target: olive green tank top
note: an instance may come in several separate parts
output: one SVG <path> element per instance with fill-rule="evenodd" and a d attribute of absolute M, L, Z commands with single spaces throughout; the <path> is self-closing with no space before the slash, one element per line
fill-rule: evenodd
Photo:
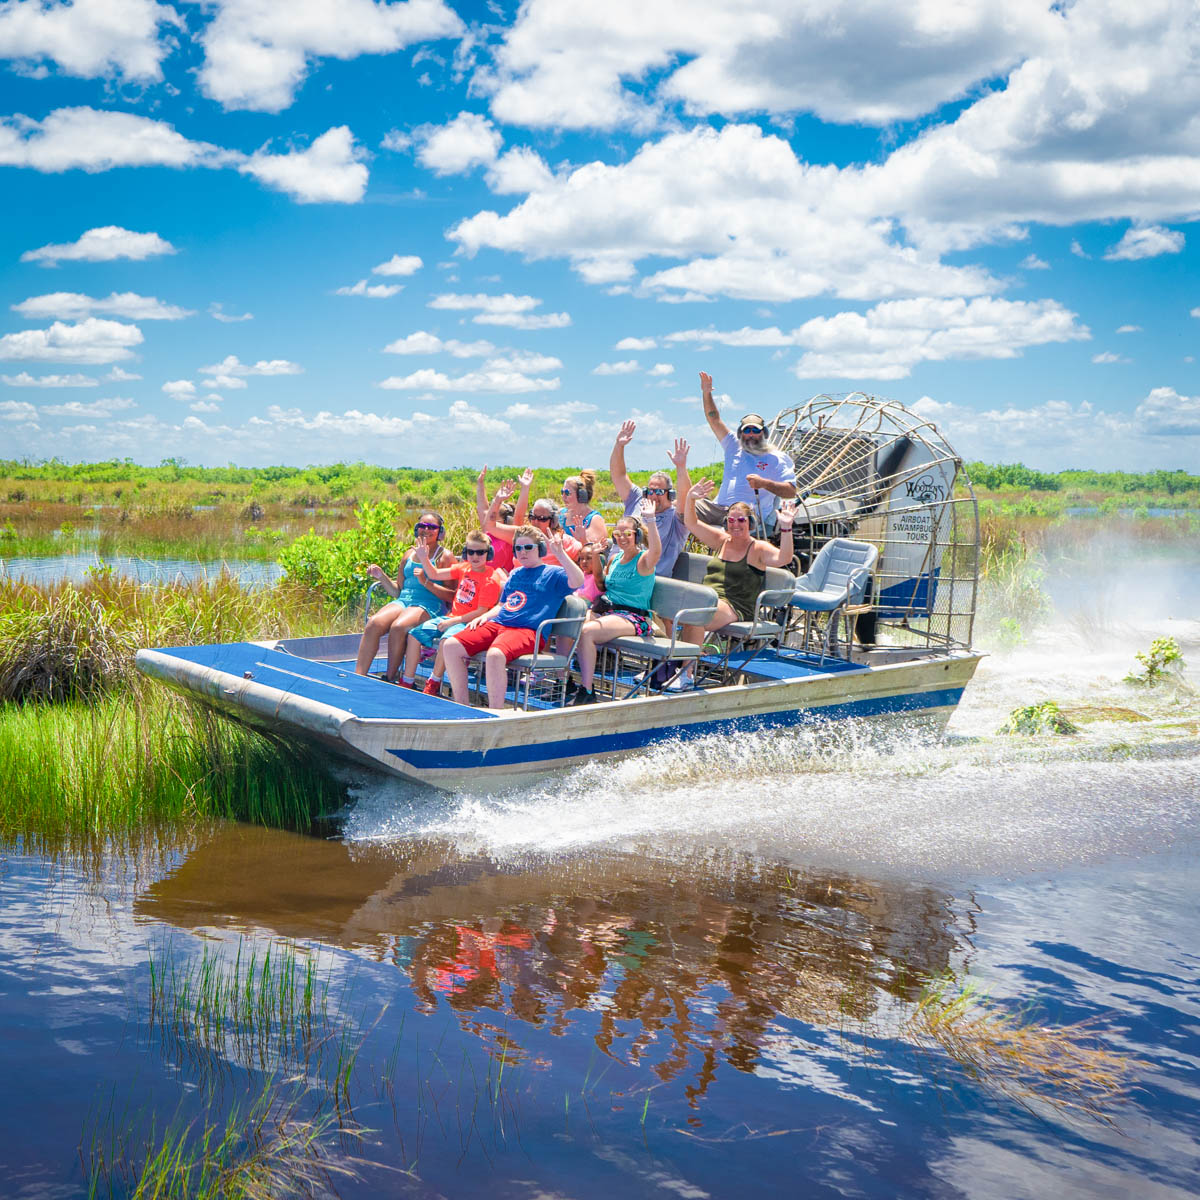
<path fill-rule="evenodd" d="M 739 620 L 748 621 L 753 619 L 757 599 L 765 584 L 765 571 L 754 567 L 748 561 L 749 546 L 744 558 L 734 561 L 726 561 L 714 556 L 709 558 L 703 582 L 714 589 L 720 597 L 726 600 L 737 614 Z"/>

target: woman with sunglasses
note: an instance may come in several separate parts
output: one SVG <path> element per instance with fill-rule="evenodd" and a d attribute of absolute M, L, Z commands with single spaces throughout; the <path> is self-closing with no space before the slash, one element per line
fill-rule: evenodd
<path fill-rule="evenodd" d="M 367 675 L 384 635 L 388 636 L 388 666 L 382 678 L 394 683 L 406 645 L 408 631 L 434 616 L 441 616 L 445 610 L 444 599 L 430 588 L 415 552 L 415 542 L 423 542 L 432 562 L 439 566 L 454 561 L 441 544 L 445 523 L 439 514 L 429 511 L 421 514 L 414 528 L 414 546 L 405 552 L 395 582 L 375 563 L 366 568 L 370 576 L 396 598 L 372 616 L 364 629 L 356 659 L 356 673 Z"/>
<path fill-rule="evenodd" d="M 566 553 L 561 532 L 548 537 L 531 525 L 519 527 L 513 542 L 515 568 L 505 584 L 498 604 L 468 623 L 465 629 L 444 641 L 444 662 L 455 702 L 468 704 L 467 658 L 485 650 L 485 675 L 489 709 L 503 708 L 507 685 L 507 663 L 535 650 L 536 630 L 542 622 L 555 617 L 565 597 L 584 582 L 583 571 Z M 545 562 L 548 553 L 554 562 Z"/>
<path fill-rule="evenodd" d="M 784 501 L 778 515 L 780 546 L 752 536 L 751 527 L 754 511 L 747 502 L 735 502 L 730 506 L 722 529 L 702 521 L 697 516 L 697 503 L 711 494 L 715 485 L 712 480 L 703 479 L 693 484 L 685 506 L 685 523 L 690 533 L 715 553 L 710 557 L 703 582 L 715 590 L 719 598 L 715 614 L 705 626 L 684 624 L 681 633 L 685 640 L 702 646 L 705 631 L 716 631 L 733 622 L 753 620 L 758 596 L 764 588 L 766 567 L 785 567 L 793 557 L 792 532 L 795 501 Z M 693 685 L 693 664 L 689 663 L 665 689 L 673 691 L 685 690 Z"/>
<path fill-rule="evenodd" d="M 709 426 L 720 442 L 724 455 L 724 468 L 720 490 L 714 503 L 704 498 L 696 509 L 700 519 L 713 525 L 720 525 L 735 502 L 743 502 L 751 506 L 755 530 L 772 531 L 776 521 L 776 508 L 781 500 L 794 500 L 796 496 L 794 464 L 789 456 L 778 451 L 767 439 L 766 423 L 760 415 L 751 413 L 743 417 L 735 434 L 721 419 L 713 396 L 711 375 L 700 371 L 703 410 Z"/>
<path fill-rule="evenodd" d="M 571 703 L 578 705 L 597 703 L 593 688 L 595 668 L 599 646 L 623 636 L 647 636 L 653 627 L 650 602 L 656 578 L 655 570 L 662 548 L 655 518 L 656 507 L 652 498 L 642 500 L 640 517 L 624 516 L 618 520 L 613 535 L 619 551 L 609 564 L 605 576 L 604 613 L 595 613 L 586 620 L 581 633 L 577 651 L 581 683 Z"/>
<path fill-rule="evenodd" d="M 600 513 L 591 507 L 596 477 L 594 472 L 586 470 L 565 479 L 561 492 L 564 507 L 561 523 L 565 533 L 581 542 L 592 542 L 604 544 L 608 543 L 608 531 L 604 520 Z"/>
<path fill-rule="evenodd" d="M 513 560 L 510 537 L 506 539 L 495 532 L 494 524 L 498 523 L 515 528 L 525 522 L 529 499 L 529 493 L 534 477 L 534 471 L 527 467 L 519 479 L 519 495 L 515 506 L 509 499 L 517 489 L 517 483 L 509 479 L 503 483 L 496 496 L 489 504 L 486 493 L 487 464 L 485 464 L 476 481 L 476 508 L 480 527 L 486 531 L 493 548 L 493 561 L 495 566 L 507 572 L 513 568 Z"/>

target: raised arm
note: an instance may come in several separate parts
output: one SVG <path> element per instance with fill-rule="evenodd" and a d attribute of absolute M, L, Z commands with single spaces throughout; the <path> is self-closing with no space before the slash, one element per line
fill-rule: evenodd
<path fill-rule="evenodd" d="M 486 480 L 488 468 L 485 463 L 476 480 L 476 504 L 477 518 L 481 528 L 485 528 L 489 507 L 486 491 Z"/>
<path fill-rule="evenodd" d="M 687 460 L 690 449 L 690 445 L 683 439 L 679 438 L 675 440 L 674 448 L 668 457 L 676 469 L 676 496 L 675 503 L 676 511 L 682 516 L 691 484 L 690 476 L 687 469 Z"/>
<path fill-rule="evenodd" d="M 633 486 L 627 470 L 625 459 L 625 446 L 632 441 L 636 427 L 635 422 L 627 419 L 622 425 L 617 435 L 610 458 L 610 473 L 614 488 L 622 502 L 626 500 Z"/>
<path fill-rule="evenodd" d="M 500 506 L 512 495 L 516 485 L 514 481 L 505 481 L 498 489 L 490 505 L 483 521 L 482 527 L 485 532 L 493 533 L 505 540 L 511 542 L 518 526 L 517 524 L 502 524 L 498 522 L 497 517 Z"/>
<path fill-rule="evenodd" d="M 712 480 L 700 479 L 689 489 L 684 512 L 684 522 L 689 532 L 711 549 L 719 551 L 724 543 L 726 535 L 724 531 L 700 521 L 696 515 L 696 501 L 711 494 L 715 486 Z"/>
<path fill-rule="evenodd" d="M 643 496 L 640 508 L 639 516 L 645 530 L 647 547 L 637 561 L 637 572 L 644 576 L 652 574 L 661 556 L 662 546 L 656 519 L 656 508 L 653 500 Z"/>
<path fill-rule="evenodd" d="M 561 531 L 549 534 L 548 545 L 549 552 L 564 569 L 571 588 L 575 589 L 583 585 L 586 577 L 584 571 L 567 553 Z"/>
<path fill-rule="evenodd" d="M 721 419 L 712 394 L 712 376 L 702 371 L 700 375 L 703 408 L 705 416 L 714 435 L 719 441 L 723 441 L 730 433 L 729 428 Z"/>
<path fill-rule="evenodd" d="M 778 526 L 781 544 L 776 548 L 771 543 L 756 539 L 755 548 L 759 550 L 759 562 L 754 565 L 761 567 L 785 567 L 793 560 L 794 552 L 792 527 L 794 520 L 796 504 L 793 499 L 782 501 L 778 511 Z"/>
<path fill-rule="evenodd" d="M 530 490 L 535 476 L 532 468 L 526 467 L 519 479 L 520 489 L 513 519 L 514 526 L 519 526 L 526 523 L 529 503 Z"/>

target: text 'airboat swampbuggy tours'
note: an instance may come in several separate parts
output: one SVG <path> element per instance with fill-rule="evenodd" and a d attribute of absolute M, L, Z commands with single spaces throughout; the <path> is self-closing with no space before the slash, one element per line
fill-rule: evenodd
<path fill-rule="evenodd" d="M 235 719 L 326 747 L 337 755 L 443 789 L 484 786 L 627 754 L 667 742 L 748 731 L 779 731 L 846 721 L 907 722 L 943 729 L 980 659 L 970 648 L 978 581 L 978 514 L 974 495 L 960 461 L 935 427 L 893 402 L 855 393 L 840 398 L 823 395 L 781 413 L 772 424 L 771 440 L 794 459 L 800 496 L 794 538 L 804 575 L 769 569 L 753 620 L 725 627 L 701 648 L 672 637 L 621 638 L 607 645 L 596 678 L 598 705 L 563 707 L 572 656 L 550 652 L 577 640 L 586 609 L 581 598 L 568 597 L 550 629 L 551 650 L 514 660 L 509 670 L 510 710 L 495 711 L 405 689 L 354 672 L 357 635 L 143 650 L 136 655 L 139 670 Z M 716 593 L 702 584 L 705 556 L 681 554 L 672 579 L 656 580 L 651 607 L 678 630 L 683 620 L 701 624 L 715 611 Z M 695 690 L 663 695 L 649 690 L 657 666 L 695 661 Z"/>

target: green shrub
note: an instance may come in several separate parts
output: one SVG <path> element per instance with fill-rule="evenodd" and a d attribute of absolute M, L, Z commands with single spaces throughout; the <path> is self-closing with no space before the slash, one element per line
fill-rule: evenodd
<path fill-rule="evenodd" d="M 1076 734 L 1080 731 L 1061 711 L 1057 703 L 1050 701 L 1045 701 L 1039 704 L 1025 706 L 1013 710 L 1005 724 L 999 730 L 999 734 L 1028 734 L 1033 735 L 1045 733 L 1064 735 Z"/>
<path fill-rule="evenodd" d="M 1172 637 L 1161 637 L 1153 640 L 1147 653 L 1137 653 L 1135 657 L 1142 666 L 1141 673 L 1135 672 L 1125 676 L 1125 682 L 1141 686 L 1154 686 L 1172 672 L 1177 674 L 1182 670 L 1183 656 L 1177 641 Z"/>

